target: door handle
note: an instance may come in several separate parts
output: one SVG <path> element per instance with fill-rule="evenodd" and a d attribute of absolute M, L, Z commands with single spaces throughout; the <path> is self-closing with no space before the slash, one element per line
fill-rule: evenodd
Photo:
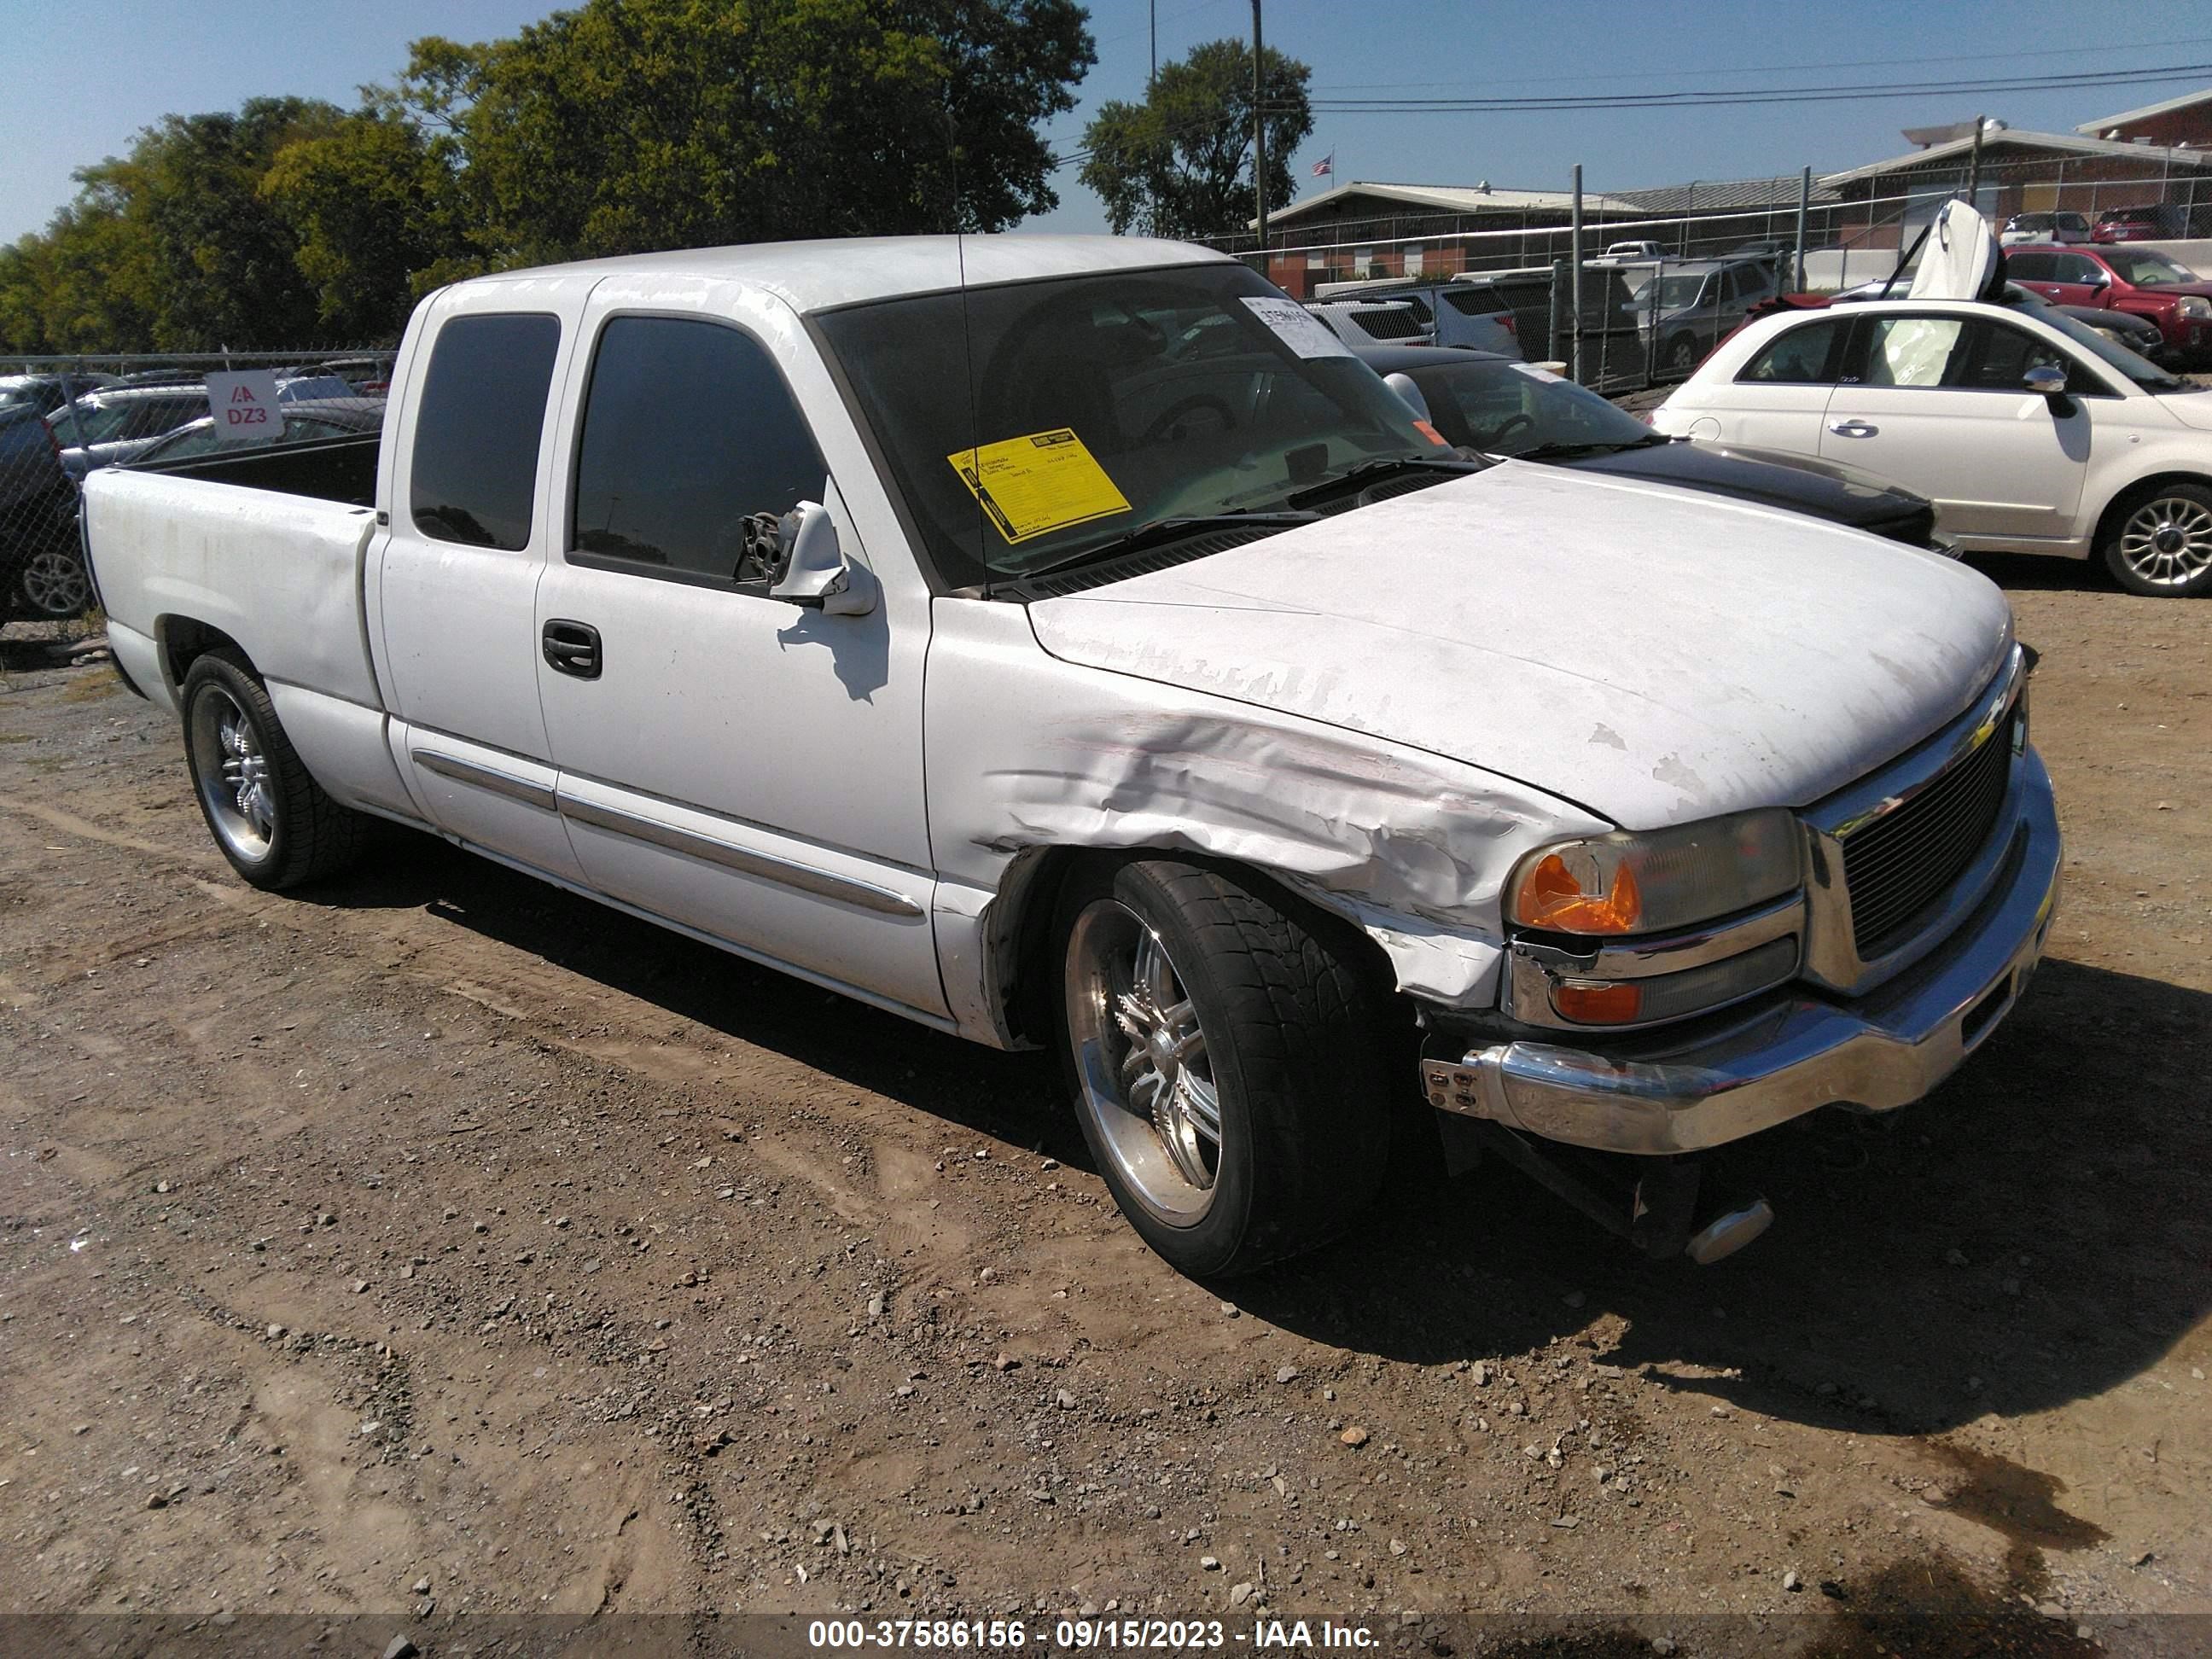
<path fill-rule="evenodd" d="M 1868 437 L 1877 435 L 1880 429 L 1877 426 L 1859 419 L 1852 419 L 1832 424 L 1829 429 L 1836 434 L 1849 437 Z"/>
<path fill-rule="evenodd" d="M 556 671 L 581 679 L 595 679 L 600 677 L 603 665 L 599 631 L 587 624 L 563 619 L 552 619 L 545 623 L 542 633 L 542 647 L 545 661 Z"/>

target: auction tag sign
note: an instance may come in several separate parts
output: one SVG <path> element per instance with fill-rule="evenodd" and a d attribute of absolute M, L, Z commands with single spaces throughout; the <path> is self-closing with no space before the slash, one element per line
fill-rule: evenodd
<path fill-rule="evenodd" d="M 1012 544 L 1096 520 L 1130 512 L 1132 507 L 1073 428 L 1059 428 L 953 453 L 946 458 L 1007 542 Z"/>
<path fill-rule="evenodd" d="M 210 373 L 206 377 L 210 410 L 218 442 L 226 445 L 274 441 L 283 431 L 275 371 L 264 370 Z"/>

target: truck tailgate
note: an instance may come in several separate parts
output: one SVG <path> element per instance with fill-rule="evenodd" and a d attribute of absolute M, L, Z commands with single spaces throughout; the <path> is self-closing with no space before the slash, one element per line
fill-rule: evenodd
<path fill-rule="evenodd" d="M 362 564 L 376 520 L 371 508 L 185 477 L 110 468 L 93 473 L 85 484 L 86 538 L 101 599 L 112 625 L 153 641 L 165 617 L 187 618 L 221 630 L 237 641 L 265 679 L 295 685 L 371 708 L 381 708 L 368 643 L 362 600 Z"/>

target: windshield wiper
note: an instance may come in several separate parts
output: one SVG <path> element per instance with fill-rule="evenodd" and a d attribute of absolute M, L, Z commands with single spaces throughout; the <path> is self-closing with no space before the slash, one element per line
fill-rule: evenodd
<path fill-rule="evenodd" d="M 1472 461 L 1460 456 L 1438 456 L 1384 457 L 1361 462 L 1314 485 L 1288 495 L 1285 501 L 1293 507 L 1340 491 L 1348 484 L 1409 469 L 1436 469 L 1461 473 L 1476 471 L 1487 463 Z"/>
<path fill-rule="evenodd" d="M 1605 453 L 1614 453 L 1670 444 L 1676 441 L 1668 435 L 1654 432 L 1632 439 L 1577 442 L 1552 441 L 1524 450 L 1497 452 L 1507 459 L 1547 459 Z"/>
<path fill-rule="evenodd" d="M 1286 528 L 1316 521 L 1321 515 L 1310 511 L 1275 512 L 1231 510 L 1218 514 L 1163 518 L 1048 564 L 1008 574 L 1010 580 L 1018 581 L 1050 574 L 1182 539 L 1211 529 L 1257 527 Z"/>

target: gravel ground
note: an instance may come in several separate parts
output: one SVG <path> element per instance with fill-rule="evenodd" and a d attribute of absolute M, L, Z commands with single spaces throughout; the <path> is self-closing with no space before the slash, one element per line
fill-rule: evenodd
<path fill-rule="evenodd" d="M 2212 1613 L 2207 1086 L 2212 1066 L 2212 708 L 2205 606 L 2127 598 L 2075 566 L 1990 561 L 2042 655 L 2033 708 L 2071 844 L 2052 957 L 2014 1018 L 1936 1098 L 1881 1121 L 1824 1116 L 1752 1142 L 1736 1161 L 1780 1216 L 1759 1245 L 1713 1270 L 1645 1263 L 1506 1170 L 1407 1185 L 1345 1247 L 1258 1279 L 1206 1286 L 1170 1274 L 1116 1218 L 1042 1060 L 981 1052 L 714 953 L 418 836 L 397 834 L 360 875 L 298 897 L 265 897 L 233 878 L 198 821 L 171 725 L 58 642 L 0 645 L 0 1610 L 391 1615 L 427 1641 L 477 1612 L 1148 1612 L 1595 1614 L 1575 1652 L 1626 1652 L 1703 1613 L 1761 1614 L 1821 1653 L 1878 1653 L 1908 1610 L 1972 1613 L 2008 1652 L 2136 1651 L 2172 1613 Z"/>

